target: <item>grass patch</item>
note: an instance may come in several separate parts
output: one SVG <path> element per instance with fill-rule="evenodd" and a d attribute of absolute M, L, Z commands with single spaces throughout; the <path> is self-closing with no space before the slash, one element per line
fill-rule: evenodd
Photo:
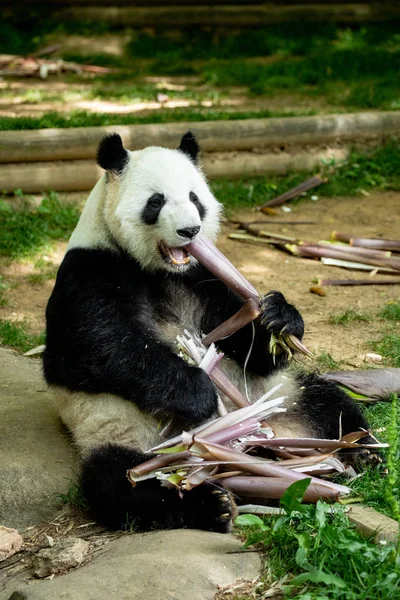
<path fill-rule="evenodd" d="M 188 107 L 190 108 L 163 109 L 146 115 L 103 113 L 94 113 L 86 111 L 76 110 L 66 114 L 53 111 L 48 112 L 41 116 L 35 117 L 24 116 L 16 117 L 0 116 L 0 131 L 29 130 L 53 128 L 89 127 L 100 126 L 127 125 L 155 123 L 165 123 L 186 121 L 190 122 L 224 120 L 237 120 L 255 118 L 287 117 L 296 116 L 309 116 L 317 113 L 310 109 L 291 111 L 286 110 L 276 111 L 269 110 L 251 111 L 229 111 L 218 108 Z"/>
<path fill-rule="evenodd" d="M 377 341 L 371 342 L 372 349 L 383 356 L 385 364 L 389 366 L 400 368 L 400 335 L 397 333 L 386 333 L 381 339 Z"/>
<path fill-rule="evenodd" d="M 381 317 L 386 320 L 395 321 L 400 321 L 400 303 L 392 302 L 388 304 L 387 304 L 380 314 Z"/>
<path fill-rule="evenodd" d="M 74 481 L 70 481 L 69 488 L 65 494 L 59 494 L 58 496 L 62 504 L 68 505 L 70 507 L 79 510 L 86 510 L 88 507 L 82 490 L 78 483 Z"/>
<path fill-rule="evenodd" d="M 319 501 L 316 506 L 302 504 L 301 499 L 308 480 L 304 480 L 295 483 L 287 490 L 280 502 L 286 513 L 284 516 L 261 519 L 255 515 L 242 515 L 238 517 L 237 524 L 248 529 L 245 547 L 255 544 L 267 551 L 266 590 L 269 583 L 284 579 L 283 594 L 285 598 L 337 600 L 369 600 L 373 598 L 381 600 L 390 600 L 400 593 L 399 565 L 399 556 L 394 545 L 374 545 L 357 533 L 340 507 L 331 512 L 331 506 Z"/>
<path fill-rule="evenodd" d="M 14 323 L 7 320 L 1 319 L 0 322 L 0 343 L 5 346 L 12 348 L 22 353 L 26 352 L 31 349 L 39 345 L 44 344 L 45 336 L 44 332 L 38 335 L 33 335 L 28 332 L 26 322 Z"/>
<path fill-rule="evenodd" d="M 13 258 L 19 258 L 36 253 L 45 247 L 51 240 L 62 239 L 68 239 L 79 218 L 79 212 L 76 208 L 63 206 L 59 200 L 58 194 L 51 192 L 46 194 L 37 210 L 14 210 L 5 202 L 0 200 L 0 256 L 7 256 Z"/>
<path fill-rule="evenodd" d="M 361 496 L 364 503 L 379 511 L 384 513 L 400 522 L 400 481 L 399 477 L 400 469 L 400 450 L 399 446 L 400 434 L 400 399 L 393 395 L 390 402 L 378 402 L 366 406 L 360 403 L 360 408 L 364 413 L 373 431 L 378 431 L 377 436 L 380 441 L 390 443 L 390 448 L 380 450 L 384 462 L 380 468 L 368 467 L 361 476 L 352 482 L 351 486 L 356 496 Z M 386 466 L 389 473 L 387 477 L 383 476 L 382 470 Z"/>
<path fill-rule="evenodd" d="M 329 322 L 334 325 L 346 325 L 356 321 L 367 322 L 371 321 L 372 317 L 368 314 L 356 311 L 353 309 L 347 309 L 344 313 L 337 315 L 333 315 L 329 318 Z"/>
<path fill-rule="evenodd" d="M 339 370 L 341 367 L 342 361 L 337 361 L 333 358 L 329 352 L 323 351 L 316 358 L 316 363 L 319 370 L 323 372 L 328 371 L 332 371 Z"/>

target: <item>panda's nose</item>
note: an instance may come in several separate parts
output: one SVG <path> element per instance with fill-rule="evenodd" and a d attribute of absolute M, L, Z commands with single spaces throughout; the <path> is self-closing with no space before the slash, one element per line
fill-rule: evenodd
<path fill-rule="evenodd" d="M 177 232 L 179 236 L 184 237 L 190 239 L 194 238 L 194 237 L 200 230 L 200 226 L 194 226 L 196 227 L 191 227 L 179 229 L 178 228 Z"/>

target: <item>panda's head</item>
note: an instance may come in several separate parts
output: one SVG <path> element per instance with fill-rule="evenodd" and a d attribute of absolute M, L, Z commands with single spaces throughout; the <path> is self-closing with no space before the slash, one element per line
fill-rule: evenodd
<path fill-rule="evenodd" d="M 211 240 L 215 239 L 218 233 L 221 207 L 211 192 L 197 163 L 199 147 L 193 135 L 189 131 L 182 138 L 179 148 L 175 150 L 158 147 L 148 147 L 143 150 L 130 152 L 125 149 L 120 136 L 116 134 L 106 136 L 99 145 L 97 157 L 98 163 L 106 172 L 104 215 L 105 222 L 112 236 L 125 251 L 139 262 L 145 270 L 166 270 L 170 272 L 185 272 L 195 261 L 187 253 L 184 247 L 201 233 Z"/>

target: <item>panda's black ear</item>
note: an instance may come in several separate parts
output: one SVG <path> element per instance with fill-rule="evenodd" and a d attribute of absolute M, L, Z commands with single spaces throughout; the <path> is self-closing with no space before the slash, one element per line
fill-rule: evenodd
<path fill-rule="evenodd" d="M 128 153 L 123 146 L 122 140 L 119 134 L 113 133 L 105 136 L 100 142 L 97 152 L 97 162 L 99 166 L 108 171 L 111 171 L 117 174 L 121 173 L 129 161 L 129 157 Z"/>
<path fill-rule="evenodd" d="M 178 150 L 185 153 L 196 165 L 198 161 L 198 157 L 200 150 L 199 145 L 194 135 L 189 131 L 184 134 L 181 140 Z"/>

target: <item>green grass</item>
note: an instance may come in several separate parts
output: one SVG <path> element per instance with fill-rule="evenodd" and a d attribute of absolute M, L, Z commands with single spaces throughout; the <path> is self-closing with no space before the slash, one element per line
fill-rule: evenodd
<path fill-rule="evenodd" d="M 392 302 L 388 304 L 387 304 L 380 314 L 380 315 L 383 319 L 393 321 L 400 322 L 400 303 L 398 302 Z"/>
<path fill-rule="evenodd" d="M 372 316 L 368 314 L 356 311 L 353 309 L 347 309 L 344 313 L 337 315 L 332 315 L 329 319 L 329 323 L 336 325 L 346 325 L 353 322 L 357 321 L 362 322 L 368 322 L 372 320 Z"/>
<path fill-rule="evenodd" d="M 0 116 L 0 131 L 27 130 L 54 128 L 86 127 L 139 124 L 180 122 L 185 121 L 189 122 L 223 120 L 236 120 L 254 118 L 261 118 L 303 116 L 316 115 L 316 111 L 308 109 L 300 110 L 281 110 L 229 111 L 218 108 L 188 107 L 189 108 L 164 109 L 144 115 L 130 114 L 99 113 L 77 110 L 66 114 L 50 111 L 41 116 L 35 117 L 26 116 L 16 117 Z"/>
<path fill-rule="evenodd" d="M 266 551 L 265 586 L 267 591 L 270 583 L 283 579 L 283 594 L 285 598 L 296 598 L 300 600 L 390 600 L 400 594 L 400 557 L 394 544 L 374 545 L 357 533 L 340 507 L 335 508 L 332 515 L 330 506 L 320 501 L 315 505 L 305 505 L 300 502 L 308 479 L 295 483 L 287 490 L 280 503 L 286 512 L 284 516 L 261 519 L 254 515 L 240 515 L 236 523 L 248 530 L 245 548 L 254 544 Z"/>
<path fill-rule="evenodd" d="M 31 349 L 44 343 L 45 336 L 44 332 L 39 335 L 33 335 L 28 332 L 28 326 L 26 322 L 13 323 L 4 319 L 0 319 L 0 343 L 5 346 L 7 346 L 23 353 Z"/>
<path fill-rule="evenodd" d="M 353 151 L 347 160 L 337 164 L 327 164 L 323 170 L 329 179 L 328 183 L 322 185 L 317 189 L 320 196 L 330 197 L 343 195 L 348 196 L 354 196 L 363 191 L 376 189 L 385 190 L 400 190 L 400 173 L 398 169 L 400 162 L 400 145 L 396 140 L 384 146 L 370 151 Z M 284 177 L 275 175 L 236 181 L 222 180 L 213 182 L 212 187 L 219 200 L 230 209 L 253 207 L 269 200 L 304 181 L 309 175 L 302 173 L 294 173 Z"/>
<path fill-rule="evenodd" d="M 385 364 L 389 366 L 400 368 L 400 332 L 398 333 L 387 333 L 382 336 L 379 340 L 371 342 L 372 349 L 383 356 Z"/>
<path fill-rule="evenodd" d="M 381 452 L 384 463 L 379 467 L 368 467 L 359 478 L 355 479 L 351 485 L 355 495 L 362 497 L 365 504 L 395 519 L 400 521 L 400 449 L 399 445 L 400 435 L 400 399 L 393 395 L 391 402 L 377 402 L 367 406 L 360 404 L 360 408 L 364 413 L 373 431 L 382 430 L 375 434 L 380 441 L 389 443 L 391 447 L 387 450 L 383 449 Z M 386 466 L 388 470 L 388 476 L 384 477 L 383 470 Z"/>
<path fill-rule="evenodd" d="M 63 206 L 60 202 L 57 194 L 52 192 L 46 194 L 40 206 L 35 210 L 14 210 L 6 203 L 0 200 L 0 256 L 7 256 L 15 259 L 34 254 L 41 250 L 52 240 L 68 239 L 79 218 L 79 211 L 75 208 Z"/>
<path fill-rule="evenodd" d="M 85 499 L 81 488 L 77 482 L 71 480 L 67 492 L 64 494 L 59 494 L 58 496 L 62 504 L 65 504 L 72 508 L 79 510 L 87 510 L 87 504 Z"/>
<path fill-rule="evenodd" d="M 319 370 L 323 372 L 328 371 L 333 371 L 341 369 L 341 361 L 337 361 L 333 358 L 329 352 L 323 351 L 316 358 L 316 363 Z"/>

